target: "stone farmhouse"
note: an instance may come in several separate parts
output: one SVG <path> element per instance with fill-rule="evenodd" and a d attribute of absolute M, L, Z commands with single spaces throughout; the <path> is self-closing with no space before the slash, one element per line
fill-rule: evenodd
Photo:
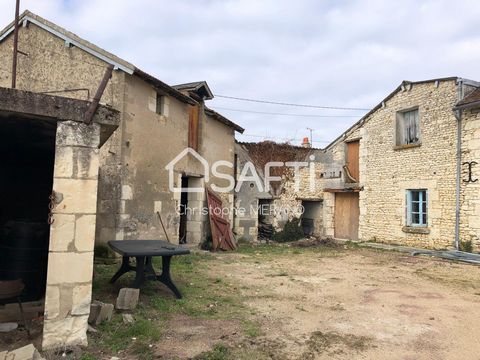
<path fill-rule="evenodd" d="M 114 118 L 113 124 L 101 119 L 90 125 L 63 122 L 66 118 L 60 116 L 43 127 L 44 118 L 36 116 L 19 116 L 2 123 L 2 134 L 11 137 L 9 169 L 2 169 L 2 184 L 8 184 L 8 190 L 0 214 L 0 234 L 30 231 L 39 234 L 38 227 L 42 228 L 39 251 L 48 259 L 48 267 L 35 265 L 30 268 L 31 276 L 39 275 L 38 289 L 28 294 L 27 300 L 37 300 L 45 296 L 44 348 L 85 343 L 91 293 L 94 244 L 103 245 L 109 240 L 165 238 L 159 215 L 163 221 L 170 240 L 198 246 L 209 234 L 208 217 L 201 212 L 205 202 L 205 194 L 172 192 L 169 185 L 177 189 L 204 188 L 209 170 L 199 158 L 211 163 L 221 160 L 234 163 L 235 132 L 243 132 L 242 128 L 204 104 L 214 96 L 205 81 L 170 86 L 126 61 L 84 40 L 72 33 L 26 10 L 20 17 L 17 91 L 9 95 L 46 99 L 61 97 L 60 104 L 68 104 L 70 98 L 82 110 L 92 99 L 109 65 L 113 65 L 114 70 L 101 99 L 101 116 Z M 0 31 L 0 87 L 10 88 L 14 23 Z M 42 144 L 31 173 L 22 173 L 29 155 L 38 142 Z M 233 192 L 221 194 L 224 207 L 233 208 Z M 32 233 L 27 233 L 25 248 L 34 247 Z M 57 100 L 45 100 L 49 111 L 54 112 Z M 180 205 L 200 211 L 179 214 Z M 221 186 L 225 180 L 211 175 L 210 179 Z M 15 194 L 25 194 L 27 188 L 29 195 L 19 202 Z M 224 168 L 221 172 L 233 174 L 233 168 Z M 21 141 L 13 141 L 17 133 L 22 134 Z M 43 229 L 48 217 L 52 227 Z M 6 211 L 16 205 L 18 211 Z"/>
<path fill-rule="evenodd" d="M 456 77 L 415 82 L 404 81 L 373 109 L 323 150 L 315 152 L 314 167 L 315 186 L 313 190 L 308 184 L 313 172 L 308 166 L 302 169 L 300 179 L 301 185 L 297 192 L 292 189 L 292 185 L 284 184 L 284 189 L 291 189 L 278 195 L 282 202 L 290 207 L 304 205 L 305 213 L 302 217 L 316 219 L 315 235 L 340 239 L 383 242 L 429 248 L 458 248 L 462 243 L 471 243 L 476 250 L 480 249 L 480 166 L 477 162 L 480 154 L 480 83 Z"/>

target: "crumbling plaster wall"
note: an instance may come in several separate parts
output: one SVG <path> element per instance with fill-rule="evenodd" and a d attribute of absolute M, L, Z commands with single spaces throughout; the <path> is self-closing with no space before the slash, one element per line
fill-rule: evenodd
<path fill-rule="evenodd" d="M 238 192 L 235 192 L 235 213 L 233 227 L 238 239 L 241 239 L 247 241 L 256 241 L 258 238 L 258 223 L 259 199 L 270 199 L 272 198 L 271 194 L 260 189 L 254 181 L 242 183 Z M 235 145 L 235 153 L 237 157 L 237 172 L 235 175 L 237 181 L 242 170 L 247 163 L 252 161 L 247 151 L 241 144 L 237 143 Z M 260 173 L 262 183 L 264 181 L 263 177 Z"/>
<path fill-rule="evenodd" d="M 109 224 L 116 231 L 115 238 L 120 240 L 145 238 L 146 239 L 164 238 L 165 236 L 156 212 L 160 212 L 171 241 L 178 241 L 178 227 L 179 221 L 178 208 L 181 194 L 171 192 L 169 188 L 169 171 L 165 170 L 166 165 L 188 146 L 188 105 L 168 96 L 168 111 L 163 115 L 156 113 L 156 91 L 148 84 L 138 77 L 127 77 L 126 82 L 126 98 L 124 114 L 123 144 L 121 182 L 119 207 L 116 212 L 118 215 L 115 224 Z M 187 156 L 175 165 L 174 179 L 176 188 L 181 186 L 181 172 L 196 173 L 202 177 L 204 169 L 196 163 L 199 162 Z"/>
<path fill-rule="evenodd" d="M 107 64 L 93 56 L 74 46 L 70 47 L 66 46 L 64 41 L 30 22 L 27 27 L 20 27 L 19 34 L 19 48 L 29 56 L 19 54 L 17 69 L 17 88 L 34 92 L 56 91 L 52 95 L 67 97 L 84 100 L 89 100 L 93 97 L 104 74 Z M 100 161 L 97 224 L 96 238 L 102 242 L 115 238 L 116 213 L 118 206 L 121 189 L 120 180 L 123 170 L 121 154 L 122 148 L 122 124 L 100 149 L 99 157 Z M 126 74 L 121 71 L 114 71 L 102 97 L 101 103 L 106 104 L 124 113 L 124 93 Z M 0 43 L 0 85 L 7 87 L 11 87 L 11 71 L 13 36 L 10 36 Z M 83 90 L 64 92 L 65 89 L 87 89 Z"/>

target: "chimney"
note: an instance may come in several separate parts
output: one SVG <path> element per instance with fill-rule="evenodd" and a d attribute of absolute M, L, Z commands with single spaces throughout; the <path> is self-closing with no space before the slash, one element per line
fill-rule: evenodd
<path fill-rule="evenodd" d="M 305 137 L 303 138 L 302 147 L 307 148 L 311 148 L 311 143 L 310 145 L 309 138 L 307 137 Z"/>

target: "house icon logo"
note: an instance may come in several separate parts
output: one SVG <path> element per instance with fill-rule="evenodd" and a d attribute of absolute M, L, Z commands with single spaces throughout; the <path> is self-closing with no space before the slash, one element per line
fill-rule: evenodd
<path fill-rule="evenodd" d="M 164 167 L 169 173 L 169 190 L 174 193 L 185 192 L 204 192 L 204 187 L 190 187 L 182 189 L 182 188 L 175 187 L 175 166 L 180 160 L 189 155 L 190 155 L 197 159 L 202 165 L 204 169 L 204 177 L 205 183 L 209 183 L 210 173 L 210 168 L 207 160 L 201 156 L 198 152 L 193 149 L 188 147 L 181 152 Z"/>

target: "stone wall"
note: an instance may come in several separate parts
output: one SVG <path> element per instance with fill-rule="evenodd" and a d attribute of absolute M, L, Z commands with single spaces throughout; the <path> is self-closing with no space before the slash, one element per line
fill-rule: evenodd
<path fill-rule="evenodd" d="M 43 348 L 77 345 L 87 345 L 86 331 L 91 299 L 91 287 L 93 271 L 93 251 L 95 239 L 96 209 L 99 161 L 100 125 L 94 123 L 90 125 L 70 121 L 58 122 L 57 128 L 53 191 L 55 195 L 55 206 L 53 210 L 53 224 L 51 225 L 45 306 Z"/>
<path fill-rule="evenodd" d="M 480 113 L 478 108 L 471 110 L 465 110 L 462 114 L 462 165 L 461 188 L 460 234 L 460 241 L 471 241 L 475 249 L 480 250 Z M 479 164 L 472 164 L 472 171 L 469 175 L 469 162 L 476 162 Z"/>
<path fill-rule="evenodd" d="M 356 138 L 360 138 L 360 189 L 360 205 L 359 238 L 365 241 L 369 240 L 422 247 L 439 248 L 452 247 L 454 239 L 455 213 L 456 134 L 456 120 L 452 110 L 457 100 L 456 80 L 432 81 L 405 86 L 382 103 L 382 105 L 342 139 L 326 150 L 340 161 L 345 161 L 344 142 Z M 397 111 L 418 107 L 420 115 L 421 146 L 397 148 L 395 142 L 395 124 Z M 428 189 L 428 225 L 426 233 L 406 231 L 406 189 Z M 334 231 L 334 193 L 324 199 L 325 227 L 326 233 L 331 235 Z"/>
<path fill-rule="evenodd" d="M 155 211 L 160 211 L 171 240 L 178 241 L 179 216 L 177 211 L 181 195 L 171 193 L 168 188 L 168 172 L 165 167 L 173 158 L 188 146 L 188 105 L 171 96 L 165 95 L 167 112 L 164 116 L 156 113 L 157 90 L 139 77 L 130 75 L 118 70 L 114 72 L 102 97 L 101 103 L 110 105 L 121 112 L 121 126 L 100 149 L 99 159 L 100 167 L 98 193 L 96 238 L 99 245 L 113 239 L 164 238 L 164 234 Z M 29 56 L 19 56 L 17 88 L 32 91 L 55 91 L 54 95 L 83 99 L 91 99 L 103 76 L 107 63 L 74 46 L 67 46 L 63 40 L 29 22 L 27 27 L 20 27 L 19 38 L 20 49 Z M 199 151 L 211 164 L 217 160 L 226 160 L 233 163 L 234 153 L 234 133 L 233 129 L 204 114 L 202 107 L 200 122 Z M 10 86 L 12 35 L 0 43 L 0 85 Z M 181 186 L 181 173 L 202 177 L 205 171 L 195 158 L 190 158 L 176 166 L 175 186 Z M 204 239 L 208 230 L 204 225 L 208 218 L 202 217 L 199 232 L 191 231 L 195 244 Z M 223 195 L 224 206 L 233 209 L 233 192 Z M 233 169 L 223 167 L 222 172 L 233 174 Z M 191 228 L 199 228 L 195 220 L 191 220 Z M 64 92 L 65 88 L 81 90 Z M 205 196 L 200 201 L 205 206 Z"/>

